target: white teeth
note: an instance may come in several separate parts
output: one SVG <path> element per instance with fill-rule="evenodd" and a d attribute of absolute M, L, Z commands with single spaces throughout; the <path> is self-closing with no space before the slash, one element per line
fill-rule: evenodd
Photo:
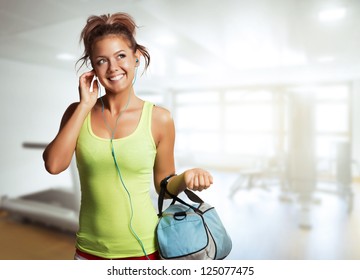
<path fill-rule="evenodd" d="M 124 75 L 119 75 L 114 77 L 108 78 L 112 81 L 116 81 L 120 80 L 123 76 Z"/>

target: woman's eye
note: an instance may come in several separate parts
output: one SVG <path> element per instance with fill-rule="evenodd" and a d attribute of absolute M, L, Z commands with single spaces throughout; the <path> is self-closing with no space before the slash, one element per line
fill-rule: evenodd
<path fill-rule="evenodd" d="M 98 66 L 99 65 L 103 65 L 101 64 L 105 63 L 105 59 L 101 59 L 97 61 Z"/>
<path fill-rule="evenodd" d="M 120 54 L 117 56 L 121 59 L 125 58 L 127 56 L 124 54 Z"/>

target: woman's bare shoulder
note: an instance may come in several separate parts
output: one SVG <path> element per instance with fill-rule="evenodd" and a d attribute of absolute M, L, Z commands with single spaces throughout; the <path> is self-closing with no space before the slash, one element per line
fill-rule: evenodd
<path fill-rule="evenodd" d="M 167 109 L 163 107 L 155 105 L 154 104 L 153 111 L 153 119 L 156 123 L 164 125 L 165 124 L 169 124 L 173 123 L 173 120 L 171 112 Z"/>
<path fill-rule="evenodd" d="M 61 123 L 61 127 L 64 126 L 64 125 L 70 118 L 73 114 L 79 104 L 79 102 L 74 102 L 70 104 L 65 111 L 62 118 Z"/>

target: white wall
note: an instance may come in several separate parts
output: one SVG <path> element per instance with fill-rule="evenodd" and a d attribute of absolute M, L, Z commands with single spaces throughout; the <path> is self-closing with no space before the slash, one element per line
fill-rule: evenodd
<path fill-rule="evenodd" d="M 48 174 L 43 167 L 42 154 L 41 150 L 24 149 L 21 144 L 25 141 L 47 143 L 54 137 L 57 132 L 62 115 L 67 106 L 78 98 L 76 73 L 71 69 L 64 71 L 6 60 L 0 60 L 1 102 L 0 119 L 1 123 L 0 170 L 0 196 L 5 195 L 11 197 L 30 193 L 52 187 L 60 186 L 71 187 L 70 171 L 56 176 Z"/>

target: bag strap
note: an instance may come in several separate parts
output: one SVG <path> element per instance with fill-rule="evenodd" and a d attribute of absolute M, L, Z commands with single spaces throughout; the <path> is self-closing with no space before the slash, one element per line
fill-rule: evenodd
<path fill-rule="evenodd" d="M 165 198 L 165 193 L 167 193 L 173 200 L 172 204 L 174 204 L 176 201 L 189 207 L 193 209 L 194 211 L 199 212 L 199 210 L 195 207 L 189 204 L 175 195 L 171 193 L 167 190 L 167 184 L 169 179 L 176 175 L 170 175 L 161 181 L 160 186 L 160 190 L 158 200 L 158 216 L 160 217 L 162 214 L 163 202 Z M 204 201 L 192 191 L 188 189 L 185 189 L 184 192 L 189 199 L 193 202 L 201 204 L 202 203 L 204 203 Z"/>
<path fill-rule="evenodd" d="M 162 214 L 163 202 L 165 197 L 166 187 L 168 183 L 168 180 L 172 177 L 177 175 L 175 174 L 171 174 L 163 179 L 160 184 L 160 190 L 158 198 L 158 216 L 160 217 Z"/>

